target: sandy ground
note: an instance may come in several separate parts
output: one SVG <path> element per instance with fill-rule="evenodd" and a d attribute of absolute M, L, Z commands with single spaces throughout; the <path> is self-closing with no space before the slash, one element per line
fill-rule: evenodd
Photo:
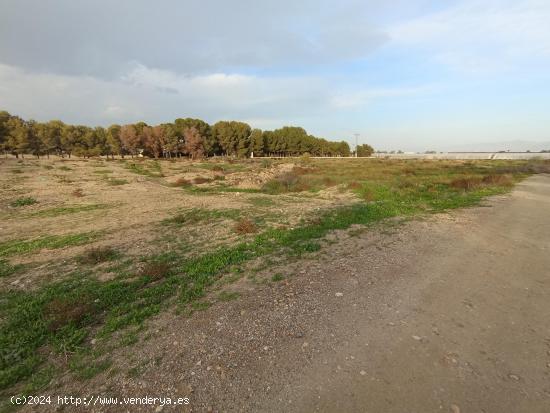
<path fill-rule="evenodd" d="M 550 176 L 539 175 L 522 182 L 512 194 L 491 199 L 486 205 L 395 226 L 384 225 L 375 230 L 340 232 L 333 243 L 311 258 L 269 270 L 286 275 L 283 281 L 256 285 L 240 283 L 241 299 L 218 303 L 208 309 L 185 317 L 166 312 L 149 323 L 148 338 L 113 355 L 118 373 L 103 374 L 87 382 L 57 382 L 57 394 L 190 397 L 190 406 L 116 407 L 95 406 L 77 411 L 112 412 L 128 411 L 303 412 L 540 412 L 550 412 Z M 141 372 L 137 377 L 124 373 L 137 366 Z"/>

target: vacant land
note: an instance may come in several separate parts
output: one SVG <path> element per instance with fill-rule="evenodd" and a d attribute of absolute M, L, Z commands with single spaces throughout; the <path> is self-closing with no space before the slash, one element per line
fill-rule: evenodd
<path fill-rule="evenodd" d="M 2 352 L 0 383 L 3 398 L 15 394 L 33 394 L 62 389 L 64 394 L 79 393 L 89 386 L 100 391 L 116 392 L 117 388 L 99 388 L 104 381 L 131 388 L 146 371 L 156 370 L 170 349 L 158 347 L 159 336 L 172 345 L 169 319 L 195 323 L 203 309 L 237 299 L 251 288 L 286 283 L 287 274 L 277 269 L 294 262 L 298 268 L 336 248 L 340 236 L 357 237 L 370 227 L 391 228 L 407 219 L 478 204 L 485 197 L 509 192 L 513 185 L 534 173 L 548 171 L 549 165 L 542 161 L 420 161 L 356 159 L 273 161 L 217 161 L 87 160 L 57 159 L 47 160 L 0 160 L 0 347 Z M 134 359 L 136 345 L 149 349 Z M 176 389 L 188 397 L 193 388 Z M 226 366 L 216 370 L 222 378 Z"/>

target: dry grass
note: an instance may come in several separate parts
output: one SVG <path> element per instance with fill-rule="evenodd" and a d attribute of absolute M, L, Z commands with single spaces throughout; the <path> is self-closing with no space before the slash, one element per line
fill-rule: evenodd
<path fill-rule="evenodd" d="M 141 269 L 140 274 L 141 276 L 145 276 L 149 277 L 154 280 L 158 280 L 162 279 L 166 277 L 170 274 L 170 267 L 167 263 L 161 262 L 149 262 Z"/>
<path fill-rule="evenodd" d="M 482 179 L 477 177 L 468 177 L 464 178 L 461 178 L 451 181 L 449 185 L 453 188 L 457 189 L 468 190 L 472 190 L 481 186 L 482 184 Z"/>
<path fill-rule="evenodd" d="M 77 260 L 82 264 L 86 264 L 95 265 L 104 262 L 112 260 L 118 256 L 118 252 L 111 247 L 96 247 L 88 250 Z"/>
<path fill-rule="evenodd" d="M 188 187 L 192 185 L 192 183 L 188 180 L 183 178 L 179 178 L 174 182 L 173 186 L 182 187 Z"/>
<path fill-rule="evenodd" d="M 234 229 L 236 233 L 243 235 L 244 234 L 248 234 L 255 233 L 259 230 L 258 229 L 255 223 L 249 219 L 247 218 L 242 218 L 235 224 Z"/>
<path fill-rule="evenodd" d="M 48 329 L 53 332 L 57 331 L 70 324 L 80 325 L 85 318 L 94 314 L 94 307 L 86 297 L 78 297 L 78 299 L 73 299 L 55 298 L 44 307 L 44 314 L 49 321 Z"/>
<path fill-rule="evenodd" d="M 193 179 L 193 184 L 201 184 L 208 183 L 212 181 L 212 179 L 204 177 L 197 177 Z"/>
<path fill-rule="evenodd" d="M 80 188 L 78 188 L 73 191 L 72 191 L 71 195 L 75 197 L 84 197 L 84 193 L 82 189 Z"/>

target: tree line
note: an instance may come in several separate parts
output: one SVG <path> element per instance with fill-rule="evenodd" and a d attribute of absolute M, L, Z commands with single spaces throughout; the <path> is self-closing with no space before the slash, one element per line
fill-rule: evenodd
<path fill-rule="evenodd" d="M 18 157 L 28 153 L 38 157 L 53 154 L 64 157 L 73 155 L 81 157 L 108 156 L 147 156 L 157 158 L 164 157 L 168 158 L 185 156 L 193 159 L 214 156 L 249 157 L 252 153 L 256 156 L 298 156 L 306 154 L 313 156 L 350 156 L 350 147 L 346 141 L 334 142 L 310 135 L 301 127 L 287 126 L 271 131 L 256 130 L 244 122 L 232 121 L 220 121 L 212 125 L 199 119 L 179 118 L 172 123 L 167 123 L 151 126 L 144 122 L 122 125 L 114 124 L 106 128 L 67 124 L 59 120 L 52 120 L 44 123 L 31 120 L 24 120 L 5 111 L 0 111 L 0 150 Z"/>

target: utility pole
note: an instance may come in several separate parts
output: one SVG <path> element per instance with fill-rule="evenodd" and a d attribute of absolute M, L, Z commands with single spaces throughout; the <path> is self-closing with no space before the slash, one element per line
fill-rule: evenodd
<path fill-rule="evenodd" d="M 358 133 L 356 133 L 354 134 L 355 138 L 355 156 L 357 159 L 358 155 L 358 137 L 361 135 Z"/>

